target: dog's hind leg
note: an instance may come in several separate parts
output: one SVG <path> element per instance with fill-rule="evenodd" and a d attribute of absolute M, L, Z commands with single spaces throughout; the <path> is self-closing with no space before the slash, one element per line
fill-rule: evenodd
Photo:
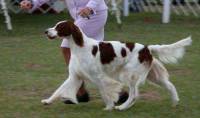
<path fill-rule="evenodd" d="M 128 108 L 129 104 L 130 104 L 134 101 L 136 101 L 134 99 L 136 98 L 138 93 L 137 92 L 136 94 L 137 90 L 135 92 L 134 88 L 136 87 L 130 86 L 129 87 L 129 96 L 126 102 L 119 106 L 115 106 L 115 109 L 120 110 L 124 110 Z"/>
<path fill-rule="evenodd" d="M 179 97 L 176 89 L 174 85 L 168 80 L 165 80 L 161 81 L 163 87 L 165 88 L 170 92 L 172 101 L 172 105 L 173 107 L 177 106 L 179 101 Z"/>
<path fill-rule="evenodd" d="M 125 110 L 129 105 L 130 104 L 132 103 L 137 96 L 138 92 L 138 90 L 134 90 L 139 88 L 136 88 L 136 81 L 137 81 L 139 80 L 135 77 L 127 76 L 126 78 L 121 77 L 121 78 L 120 80 L 124 82 L 125 82 L 125 83 L 129 88 L 129 96 L 127 100 L 125 100 L 127 101 L 122 104 L 123 105 L 115 106 L 115 109 L 120 110 Z M 129 75 L 128 72 L 127 75 Z M 123 81 L 122 78 L 124 79 Z M 135 79 L 132 79 L 133 78 Z"/>
<path fill-rule="evenodd" d="M 172 103 L 173 101 L 173 106 L 176 106 L 178 104 L 179 100 L 178 94 L 176 89 L 174 85 L 169 81 L 169 75 L 166 69 L 161 62 L 154 58 L 154 60 L 152 64 L 152 67 L 147 77 L 147 80 L 150 81 L 155 84 L 163 87 L 167 89 L 171 95 Z"/>
<path fill-rule="evenodd" d="M 132 79 L 128 79 L 129 83 L 128 81 L 129 91 L 129 97 L 126 102 L 119 106 L 116 106 L 115 109 L 122 110 L 124 110 L 130 108 L 133 104 L 134 106 L 134 104 L 138 98 L 139 94 L 139 87 L 142 82 L 143 84 L 145 80 L 150 69 L 151 68 L 148 68 L 141 66 L 141 69 L 140 69 L 142 73 L 136 72 L 135 71 L 135 75 L 132 75 L 131 78 Z"/>
<path fill-rule="evenodd" d="M 178 105 L 179 99 L 179 97 L 177 91 L 175 87 L 168 79 L 168 78 L 163 77 L 161 78 L 156 78 L 159 79 L 157 82 L 153 81 L 151 82 L 156 82 L 153 84 L 158 84 L 158 85 L 163 87 L 168 90 L 171 96 L 172 101 L 172 105 L 173 107 L 177 105 Z"/>
<path fill-rule="evenodd" d="M 83 81 L 84 80 L 79 79 L 76 77 L 70 77 L 52 94 L 52 96 L 47 99 L 42 100 L 41 102 L 46 105 L 50 104 L 54 101 L 59 98 L 64 98 L 70 100 L 75 103 L 78 103 L 76 96 L 77 92 L 81 85 Z"/>

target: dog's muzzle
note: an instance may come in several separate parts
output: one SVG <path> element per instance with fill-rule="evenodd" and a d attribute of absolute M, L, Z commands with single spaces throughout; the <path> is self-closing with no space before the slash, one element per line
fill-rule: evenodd
<path fill-rule="evenodd" d="M 49 31 L 47 30 L 44 32 L 45 34 L 48 38 L 49 39 L 55 39 L 57 37 L 55 36 L 51 36 L 49 35 Z"/>

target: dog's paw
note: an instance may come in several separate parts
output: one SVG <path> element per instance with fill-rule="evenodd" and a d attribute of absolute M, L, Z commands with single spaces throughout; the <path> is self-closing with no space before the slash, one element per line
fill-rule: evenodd
<path fill-rule="evenodd" d="M 172 103 L 172 107 L 174 107 L 178 106 L 179 102 L 179 99 L 175 99 L 177 100 L 173 100 Z"/>
<path fill-rule="evenodd" d="M 47 99 L 43 99 L 45 100 L 41 100 L 41 103 L 44 105 L 50 105 L 52 103 Z"/>
<path fill-rule="evenodd" d="M 126 109 L 124 107 L 120 105 L 121 106 L 115 106 L 115 109 L 121 111 Z"/>
<path fill-rule="evenodd" d="M 102 110 L 106 111 L 110 111 L 113 110 L 113 107 L 106 107 Z"/>
<path fill-rule="evenodd" d="M 172 105 L 172 107 L 174 107 L 178 106 L 178 102 L 179 104 L 178 100 L 177 102 L 173 102 Z"/>

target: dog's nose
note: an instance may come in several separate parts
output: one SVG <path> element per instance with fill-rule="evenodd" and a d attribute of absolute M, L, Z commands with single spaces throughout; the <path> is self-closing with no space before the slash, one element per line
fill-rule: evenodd
<path fill-rule="evenodd" d="M 43 33 L 48 34 L 48 31 L 47 30 Z"/>

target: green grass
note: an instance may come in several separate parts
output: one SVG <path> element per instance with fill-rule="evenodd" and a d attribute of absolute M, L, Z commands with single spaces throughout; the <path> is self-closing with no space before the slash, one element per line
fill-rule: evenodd
<path fill-rule="evenodd" d="M 63 14 L 55 15 L 12 15 L 13 20 L 14 30 L 10 32 L 5 30 L 5 25 L 3 24 L 4 18 L 0 15 L 0 99 L 0 118 L 95 118 L 155 118 L 200 118 L 200 93 L 200 45 L 200 22 L 198 18 L 190 17 L 172 16 L 172 22 L 169 24 L 160 24 L 160 14 L 148 14 L 142 13 L 140 14 L 133 14 L 129 17 L 123 18 L 124 23 L 122 30 L 118 29 L 114 18 L 109 18 L 105 31 L 106 35 L 106 39 L 113 40 L 118 40 L 138 42 L 145 44 L 154 44 L 171 43 L 186 37 L 191 34 L 193 38 L 193 45 L 188 48 L 185 57 L 181 60 L 179 64 L 173 65 L 166 65 L 171 75 L 170 80 L 176 85 L 180 98 L 180 105 L 176 108 L 172 108 L 169 95 L 165 90 L 147 84 L 142 87 L 141 91 L 145 92 L 152 91 L 159 93 L 160 100 L 143 99 L 139 100 L 132 108 L 122 112 L 116 110 L 109 112 L 101 110 L 104 106 L 99 95 L 94 86 L 88 83 L 88 88 L 91 94 L 92 101 L 88 103 L 82 103 L 78 105 L 66 105 L 59 101 L 57 101 L 50 106 L 43 106 L 40 102 L 40 100 L 49 96 L 65 79 L 67 75 L 63 57 L 59 47 L 61 40 L 52 41 L 48 41 L 43 34 L 44 30 L 59 21 L 65 19 L 70 19 L 67 15 Z"/>

